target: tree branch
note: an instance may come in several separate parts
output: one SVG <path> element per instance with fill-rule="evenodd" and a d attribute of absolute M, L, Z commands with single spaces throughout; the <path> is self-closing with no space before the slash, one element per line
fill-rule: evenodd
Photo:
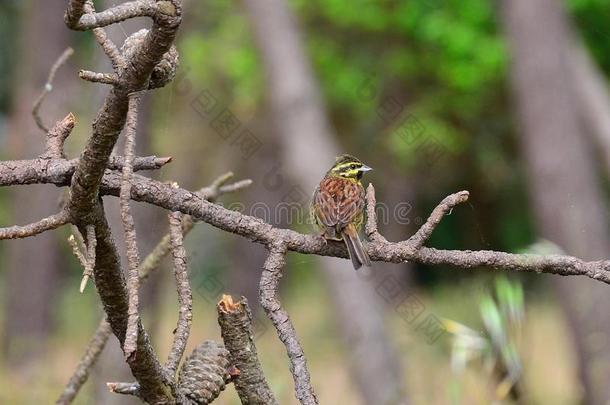
<path fill-rule="evenodd" d="M 97 242 L 96 251 L 96 261 L 94 269 L 95 286 L 100 296 L 108 320 L 114 333 L 123 348 L 126 336 L 128 313 L 128 295 L 116 248 L 100 202 L 92 214 L 94 221 Z M 170 388 L 166 383 L 162 369 L 146 332 L 139 320 L 137 327 L 137 341 L 135 353 L 126 359 L 133 375 L 140 385 L 140 394 L 143 400 L 149 403 L 163 403 L 170 402 L 173 397 Z M 86 231 L 79 225 L 79 229 L 83 235 Z"/>
<path fill-rule="evenodd" d="M 100 183 L 116 140 L 124 125 L 127 113 L 129 94 L 139 91 L 147 87 L 150 76 L 155 66 L 170 49 L 181 20 L 181 4 L 179 0 L 155 2 L 152 28 L 138 45 L 124 69 L 120 71 L 117 85 L 113 86 L 102 107 L 93 123 L 93 132 L 86 146 L 72 179 L 71 198 L 68 207 L 72 217 L 83 222 L 87 222 L 96 203 Z M 153 2 L 141 1 L 124 3 L 100 13 L 83 15 L 84 1 L 71 0 L 66 15 L 66 23 L 72 28 L 82 27 L 81 20 L 105 21 L 103 16 L 117 18 L 121 21 L 134 15 L 124 14 L 124 10 L 133 10 L 140 6 L 150 7 Z"/>
<path fill-rule="evenodd" d="M 69 113 L 66 117 L 56 123 L 51 130 L 48 131 L 46 139 L 46 145 L 44 153 L 40 157 L 45 158 L 65 159 L 65 155 L 63 150 L 65 141 L 72 131 L 75 125 L 76 120 L 73 114 Z"/>
<path fill-rule="evenodd" d="M 169 213 L 170 231 L 169 229 L 175 279 L 177 288 L 179 307 L 179 313 L 177 325 L 174 335 L 173 343 L 166 364 L 166 369 L 173 379 L 175 379 L 178 365 L 184 353 L 190 332 L 192 320 L 192 295 L 188 277 L 186 258 L 186 253 L 183 242 L 183 231 L 182 227 L 183 219 L 183 214 L 179 212 Z"/>
<path fill-rule="evenodd" d="M 139 269 L 139 274 L 140 282 L 144 282 L 152 272 L 159 268 L 161 261 L 170 251 L 170 234 L 166 234 L 158 243 L 142 262 Z M 209 186 L 201 189 L 198 193 L 203 197 L 211 201 L 215 200 L 223 194 L 249 186 L 252 182 L 249 180 L 244 180 L 229 184 L 225 184 L 233 177 L 233 173 L 229 172 L 216 180 Z M 90 351 L 91 343 L 83 357 L 91 358 L 91 361 L 86 363 L 82 361 L 77 368 L 71 378 L 62 395 L 69 395 L 68 401 L 64 403 L 71 403 L 88 377 L 90 368 L 96 363 L 98 357 L 92 358 L 86 354 Z M 110 328 L 105 327 L 108 323 L 105 317 L 100 323 L 96 331 L 91 339 L 91 342 L 103 341 L 99 350 L 103 350 L 108 337 L 112 332 Z M 184 216 L 182 223 L 182 232 L 185 237 L 192 230 L 194 223 L 190 216 Z M 74 239 L 74 246 L 76 246 L 76 255 L 83 264 L 85 260 Z M 120 383 L 110 383 L 109 387 L 114 384 Z"/>
<path fill-rule="evenodd" d="M 69 186 L 80 159 L 74 159 L 70 160 L 53 158 L 49 159 L 45 158 L 39 158 L 37 159 L 27 160 L 5 161 L 0 162 L 0 186 L 5 186 L 35 184 L 53 184 L 57 186 Z M 135 158 L 133 165 L 133 171 L 152 170 L 159 169 L 172 160 L 172 157 L 164 157 L 149 156 Z M 124 157 L 118 156 L 111 156 L 108 163 L 108 169 L 113 170 L 122 170 L 124 163 Z"/>
<path fill-rule="evenodd" d="M 241 301 L 234 302 L 231 296 L 223 295 L 222 300 L 217 304 L 218 320 L 221 330 L 222 337 L 226 348 L 230 354 L 230 364 L 238 369 L 238 375 L 232 379 L 242 404 L 261 405 L 275 405 L 279 404 L 268 385 L 258 358 L 252 327 L 252 316 L 246 298 L 242 296 Z"/>
<path fill-rule="evenodd" d="M 245 215 L 206 201 L 190 191 L 180 188 L 175 189 L 166 184 L 140 176 L 133 175 L 132 199 L 150 204 L 173 211 L 181 211 L 220 229 L 245 237 L 257 243 L 267 244 L 279 239 L 287 242 L 287 249 L 298 253 L 347 258 L 347 252 L 343 244 L 330 241 L 326 243 L 314 235 L 306 235 L 287 229 L 276 228 L 258 218 Z M 446 265 L 461 268 L 487 267 L 517 271 L 555 274 L 566 276 L 578 275 L 584 276 L 610 284 L 610 260 L 585 261 L 572 256 L 558 255 L 515 254 L 488 250 L 477 251 L 443 250 L 424 247 L 417 249 L 408 241 L 392 242 L 383 239 L 370 241 L 366 246 L 371 260 L 398 263 L 407 261 L 429 265 Z M 0 162 L 0 186 L 39 183 L 50 183 L 65 187 L 69 174 L 62 170 L 43 171 L 44 165 L 40 163 L 30 166 L 39 170 L 26 171 L 29 161 Z M 115 172 L 107 171 L 101 186 L 101 194 L 118 196 L 120 188 L 120 176 Z"/>
<path fill-rule="evenodd" d="M 0 240 L 7 239 L 13 239 L 24 238 L 34 236 L 46 231 L 58 228 L 59 227 L 68 223 L 70 219 L 69 215 L 64 209 L 58 213 L 53 215 L 52 215 L 33 223 L 21 226 L 13 226 L 5 228 L 0 228 Z"/>
<path fill-rule="evenodd" d="M 413 236 L 411 236 L 407 242 L 417 249 L 421 248 L 431 235 L 434 230 L 438 225 L 446 214 L 450 213 L 453 208 L 457 205 L 468 200 L 469 195 L 468 191 L 461 191 L 451 195 L 442 200 L 440 204 L 435 208 L 426 221 Z M 374 189 L 371 183 L 367 191 L 374 194 Z"/>
<path fill-rule="evenodd" d="M 290 369 L 295 385 L 295 394 L 300 403 L 304 405 L 318 404 L 318 400 L 311 384 L 304 353 L 288 314 L 281 306 L 278 296 L 279 282 L 282 276 L 282 270 L 285 263 L 285 256 L 287 252 L 286 244 L 277 242 L 269 246 L 269 255 L 264 264 L 261 276 L 259 294 L 261 304 L 277 331 L 279 338 L 285 346 L 290 362 Z"/>
<path fill-rule="evenodd" d="M 38 97 L 33 105 L 32 112 L 33 117 L 37 125 L 41 130 L 45 132 L 49 132 L 49 129 L 45 126 L 39 113 L 40 108 L 44 100 L 48 94 L 52 91 L 53 87 L 53 81 L 58 70 L 69 58 L 75 51 L 69 46 L 66 50 L 65 49 L 52 66 L 48 76 L 47 81 L 44 86 L 42 91 Z"/>
<path fill-rule="evenodd" d="M 112 85 L 116 85 L 119 83 L 118 79 L 118 75 L 114 73 L 101 73 L 85 70 L 80 70 L 78 74 L 81 79 L 91 82 Z"/>
<path fill-rule="evenodd" d="M 138 270 L 140 262 L 135 225 L 130 206 L 131 198 L 131 179 L 133 171 L 133 163 L 135 147 L 135 138 L 137 122 L 138 110 L 140 99 L 139 94 L 131 93 L 129 100 L 129 106 L 125 134 L 125 164 L 123 168 L 120 195 L 120 214 L 124 230 L 128 267 L 127 285 L 128 299 L 128 318 L 126 336 L 123 348 L 124 353 L 127 358 L 131 357 L 135 353 L 136 347 L 138 329 L 139 315 L 138 307 L 139 303 L 139 283 Z"/>
<path fill-rule="evenodd" d="M 168 1 L 162 2 L 157 2 L 150 0 L 141 0 L 125 2 L 100 12 L 93 12 L 85 14 L 85 0 L 71 0 L 65 15 L 65 22 L 70 29 L 83 31 L 106 26 L 121 22 L 134 17 L 155 17 L 160 9 L 159 3 L 172 3 Z"/>
<path fill-rule="evenodd" d="M 116 72 L 120 69 L 124 68 L 126 63 L 125 59 L 116 46 L 108 37 L 105 30 L 102 28 L 93 28 L 92 31 L 98 43 L 101 47 L 111 62 L 114 70 Z M 95 10 L 94 5 L 92 1 L 87 1 L 84 8 L 84 11 L 89 14 L 94 14 Z"/>

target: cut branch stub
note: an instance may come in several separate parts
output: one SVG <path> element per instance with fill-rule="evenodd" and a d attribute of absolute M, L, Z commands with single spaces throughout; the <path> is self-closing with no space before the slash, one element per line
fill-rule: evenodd
<path fill-rule="evenodd" d="M 210 403 L 219 396 L 220 392 L 224 390 L 231 377 L 228 371 L 229 365 L 229 353 L 222 345 L 212 341 L 205 341 L 194 349 L 182 366 L 179 377 L 177 393 L 177 403 L 186 404 L 192 403 L 202 405 Z"/>
<path fill-rule="evenodd" d="M 258 405 L 277 405 L 278 403 L 271 390 L 266 380 L 258 358 L 252 330 L 252 316 L 246 298 L 242 296 L 241 301 L 234 302 L 230 295 L 223 295 L 221 301 L 217 304 L 218 320 L 221 330 L 222 337 L 226 347 L 230 354 L 231 365 L 237 368 L 239 374 L 232 380 L 236 390 L 243 404 Z"/>

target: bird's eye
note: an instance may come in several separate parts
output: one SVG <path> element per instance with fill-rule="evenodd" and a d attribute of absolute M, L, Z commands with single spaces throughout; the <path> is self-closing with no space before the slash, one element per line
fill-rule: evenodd
<path fill-rule="evenodd" d="M 353 170 L 354 169 L 356 169 L 356 165 L 354 164 L 353 164 L 349 167 Z"/>

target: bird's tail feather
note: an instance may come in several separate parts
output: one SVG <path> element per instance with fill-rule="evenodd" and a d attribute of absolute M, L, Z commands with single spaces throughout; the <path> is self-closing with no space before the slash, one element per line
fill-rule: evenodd
<path fill-rule="evenodd" d="M 353 265 L 354 269 L 357 270 L 363 265 L 370 267 L 371 263 L 367 253 L 366 252 L 359 237 L 358 233 L 354 225 L 350 223 L 343 232 L 344 239 L 348 250 L 349 255 Z"/>

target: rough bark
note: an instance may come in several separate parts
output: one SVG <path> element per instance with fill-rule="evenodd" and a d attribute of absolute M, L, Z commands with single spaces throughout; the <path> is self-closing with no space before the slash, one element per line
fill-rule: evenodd
<path fill-rule="evenodd" d="M 606 213 L 590 149 L 577 115 L 578 107 L 573 96 L 570 69 L 571 58 L 568 25 L 560 3 L 552 0 L 511 0 L 504 3 L 504 21 L 513 57 L 511 74 L 518 114 L 522 129 L 520 133 L 523 154 L 528 170 L 529 191 L 536 223 L 540 236 L 555 243 L 567 252 L 589 259 L 600 258 L 607 254 L 610 238 Z M 561 303 L 566 310 L 578 352 L 581 378 L 585 388 L 585 404 L 605 404 L 610 398 L 610 386 L 606 383 L 610 377 L 610 352 L 601 349 L 610 347 L 610 319 L 606 310 L 610 304 L 610 296 L 604 288 L 587 280 L 567 283 L 565 279 L 557 279 L 556 284 Z M 593 334 L 603 343 L 594 347 L 586 343 Z"/>
<path fill-rule="evenodd" d="M 224 343 L 230 354 L 230 365 L 237 368 L 237 374 L 233 381 L 236 390 L 243 404 L 256 405 L 278 405 L 278 402 L 268 385 L 258 358 L 252 326 L 252 315 L 246 298 L 242 297 L 240 301 L 234 303 L 231 296 L 225 295 L 217 306 L 219 323 Z"/>

